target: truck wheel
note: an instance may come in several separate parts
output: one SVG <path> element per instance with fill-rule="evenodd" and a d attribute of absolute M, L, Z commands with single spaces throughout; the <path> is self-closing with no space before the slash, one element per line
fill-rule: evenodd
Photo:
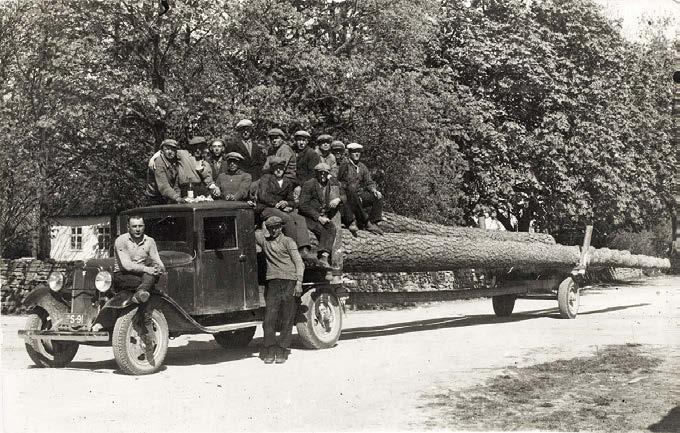
<path fill-rule="evenodd" d="M 340 336 L 342 329 L 342 308 L 338 299 L 335 294 L 327 292 L 319 292 L 311 291 L 304 294 L 301 299 L 302 306 L 307 308 L 304 314 L 304 321 L 297 323 L 296 327 L 303 344 L 306 348 L 313 349 L 318 349 L 329 348 L 335 346 Z"/>
<path fill-rule="evenodd" d="M 72 341 L 44 340 L 32 339 L 26 340 L 25 347 L 30 358 L 39 367 L 56 368 L 65 366 L 72 361 L 78 351 L 79 343 Z M 41 315 L 35 313 L 28 315 L 26 326 L 26 330 L 47 330 L 51 328 L 51 323 L 46 314 Z"/>
<path fill-rule="evenodd" d="M 169 333 L 167 321 L 161 310 L 153 309 L 151 315 L 153 332 L 149 333 L 152 340 L 150 346 L 146 345 L 142 338 L 144 326 L 141 317 L 137 313 L 139 308 L 134 308 L 117 319 L 113 330 L 112 343 L 115 360 L 122 371 L 132 375 L 141 375 L 155 373 L 162 365 L 168 349 Z"/>
<path fill-rule="evenodd" d="M 573 319 L 577 316 L 580 303 L 580 293 L 578 285 L 577 285 L 570 276 L 561 282 L 558 289 L 558 305 L 561 318 Z"/>
<path fill-rule="evenodd" d="M 510 295 L 500 295 L 492 297 L 492 301 L 493 309 L 497 317 L 507 317 L 511 315 L 514 308 L 515 303 L 516 299 L 516 295 L 508 294 Z"/>
<path fill-rule="evenodd" d="M 245 347 L 251 342 L 256 331 L 256 327 L 249 327 L 232 331 L 220 332 L 213 334 L 215 341 L 221 346 L 226 349 L 240 348 Z"/>

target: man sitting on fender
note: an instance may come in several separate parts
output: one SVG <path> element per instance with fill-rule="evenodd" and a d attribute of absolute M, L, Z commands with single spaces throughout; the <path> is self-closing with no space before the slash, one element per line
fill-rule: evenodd
<path fill-rule="evenodd" d="M 352 216 L 350 219 L 358 221 L 360 227 L 377 234 L 383 234 L 382 229 L 377 225 L 382 219 L 382 209 L 383 205 L 382 194 L 376 187 L 376 183 L 372 180 L 368 169 L 360 160 L 363 147 L 357 143 L 351 143 L 347 145 L 347 149 L 349 156 L 341 166 L 338 171 L 338 180 L 345 189 L 347 196 L 347 207 Z"/>
<path fill-rule="evenodd" d="M 315 168 L 315 177 L 306 181 L 301 190 L 299 202 L 299 212 L 305 217 L 308 227 L 319 239 L 318 251 L 319 255 L 319 262 L 325 267 L 330 267 L 329 259 L 337 229 L 331 219 L 337 212 L 342 210 L 343 194 L 336 179 L 330 177 L 330 167 L 325 163 L 318 163 Z"/>
<path fill-rule="evenodd" d="M 304 217 L 293 212 L 296 206 L 294 195 L 295 184 L 289 179 L 285 177 L 285 171 L 288 160 L 274 156 L 269 158 L 270 169 L 273 174 L 265 173 L 259 181 L 257 196 L 257 210 L 264 220 L 272 216 L 278 216 L 283 222 L 284 226 L 283 231 L 285 235 L 292 238 L 298 246 L 303 258 L 313 258 L 311 254 L 309 234 Z"/>

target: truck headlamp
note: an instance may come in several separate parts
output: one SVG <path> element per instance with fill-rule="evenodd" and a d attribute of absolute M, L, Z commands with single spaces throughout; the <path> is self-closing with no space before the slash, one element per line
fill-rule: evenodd
<path fill-rule="evenodd" d="M 47 282 L 48 286 L 52 291 L 57 292 L 63 288 L 64 282 L 64 275 L 60 272 L 51 272 L 48 277 Z"/>
<path fill-rule="evenodd" d="M 112 282 L 112 274 L 107 271 L 101 271 L 96 274 L 95 280 L 95 286 L 97 290 L 103 293 L 107 291 L 111 288 Z"/>

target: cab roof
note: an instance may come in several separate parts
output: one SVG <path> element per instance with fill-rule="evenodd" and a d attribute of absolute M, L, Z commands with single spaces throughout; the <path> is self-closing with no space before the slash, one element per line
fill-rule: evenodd
<path fill-rule="evenodd" d="M 252 207 L 245 202 L 239 201 L 234 201 L 217 200 L 211 201 L 193 203 L 177 204 L 169 204 L 140 207 L 127 210 L 121 213 L 121 215 L 128 215 L 136 213 L 142 213 L 146 214 L 156 212 L 194 212 L 198 210 L 227 210 L 252 209 Z"/>

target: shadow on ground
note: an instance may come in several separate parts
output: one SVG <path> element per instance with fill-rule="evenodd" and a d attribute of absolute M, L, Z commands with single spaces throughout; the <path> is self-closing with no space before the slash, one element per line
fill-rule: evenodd
<path fill-rule="evenodd" d="M 653 432 L 680 432 L 680 406 L 676 406 L 676 407 L 670 410 L 667 415 L 658 422 L 649 426 L 648 429 Z"/>

